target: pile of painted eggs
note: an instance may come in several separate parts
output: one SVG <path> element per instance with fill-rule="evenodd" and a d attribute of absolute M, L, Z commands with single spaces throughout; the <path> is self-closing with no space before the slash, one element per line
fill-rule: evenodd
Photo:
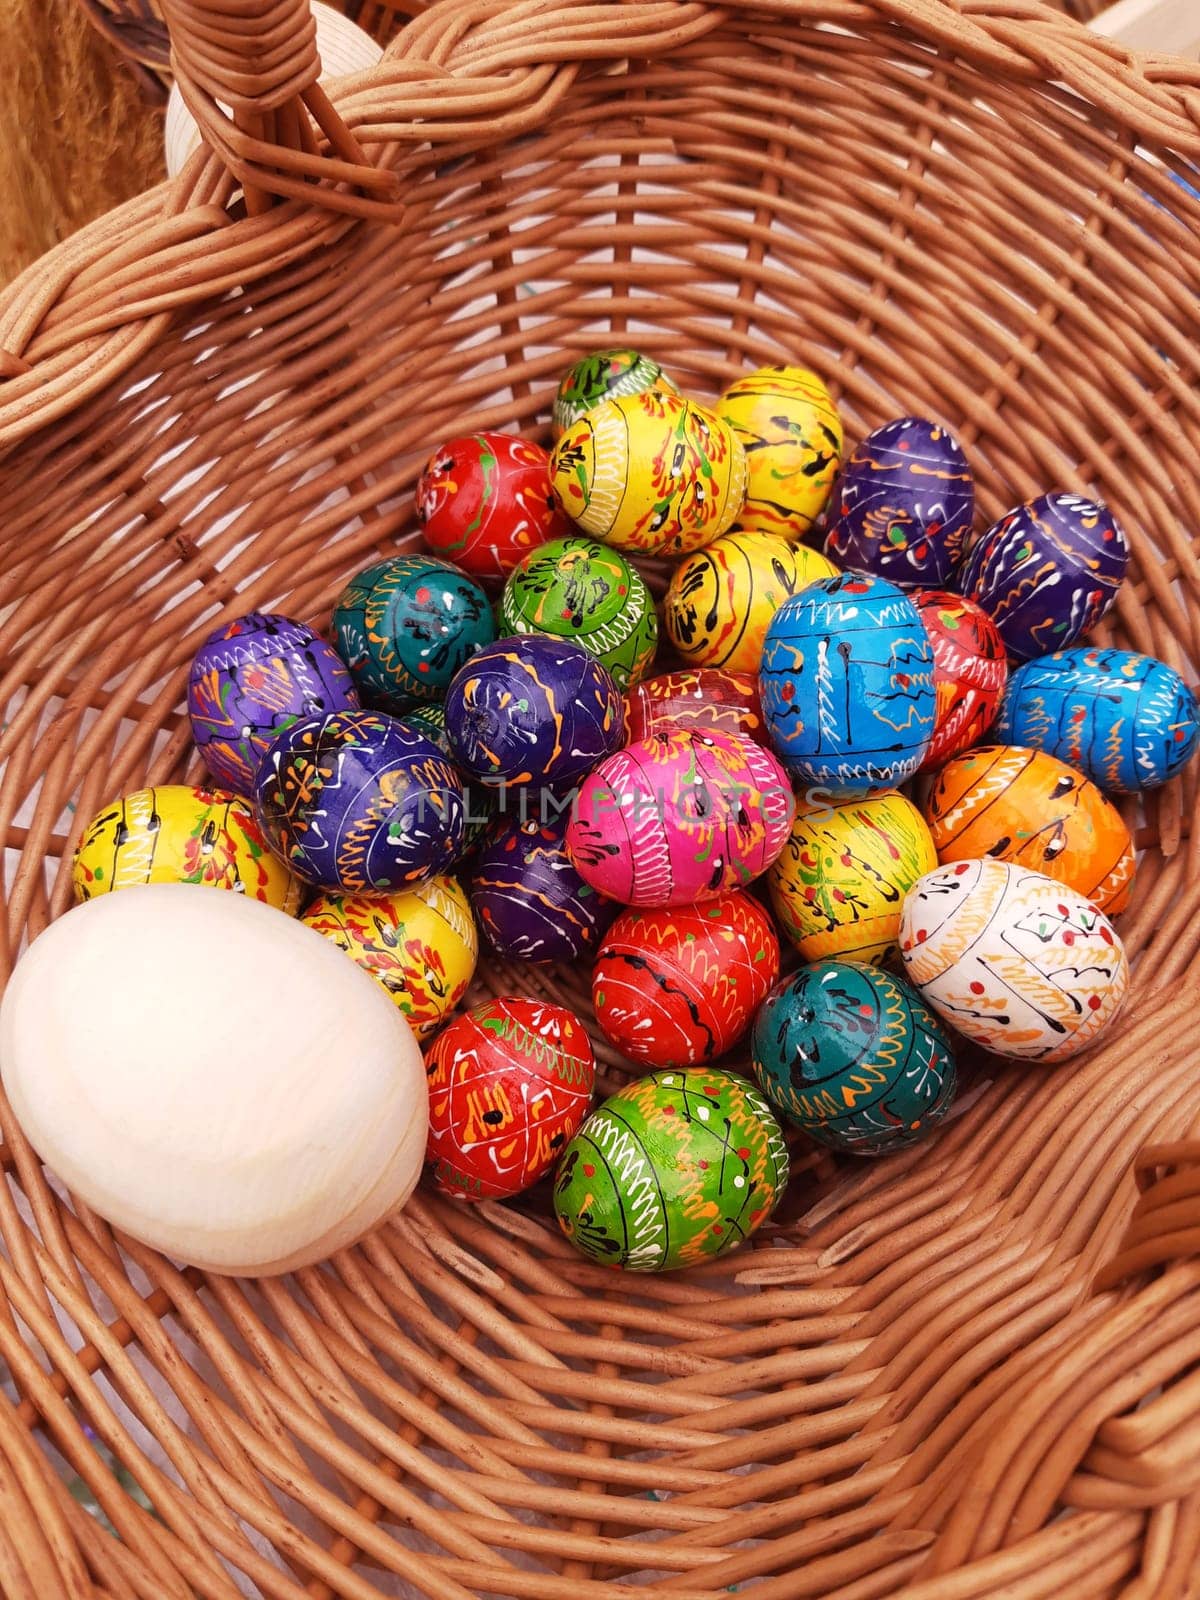
<path fill-rule="evenodd" d="M 769 1217 L 788 1181 L 786 1125 L 837 1151 L 876 1156 L 919 1140 L 951 1110 L 962 1039 L 1002 1056 L 1058 1063 L 1095 1042 L 1123 1005 L 1129 966 L 1111 919 L 1127 905 L 1136 865 L 1130 832 L 1111 796 L 1138 795 L 1177 776 L 1200 740 L 1197 700 L 1168 663 L 1079 641 L 1112 607 L 1129 559 L 1125 538 L 1108 509 L 1076 493 L 1044 493 L 979 532 L 968 452 L 943 423 L 909 415 L 883 424 L 845 455 L 842 421 L 825 383 L 806 369 L 775 365 L 738 378 L 711 406 L 687 395 L 656 361 L 635 350 L 603 350 L 574 364 L 556 392 L 552 452 L 505 432 L 461 435 L 435 449 L 417 488 L 416 514 L 429 552 L 380 558 L 350 577 L 333 608 L 328 638 L 282 615 L 251 613 L 219 626 L 196 654 L 187 691 L 191 729 L 215 788 L 161 787 L 123 796 L 86 825 L 74 865 L 79 900 L 141 882 L 205 883 L 265 902 L 345 952 L 386 995 L 426 1051 L 428 1173 L 438 1191 L 465 1202 L 510 1198 L 549 1175 L 560 1228 L 591 1262 L 648 1271 L 688 1266 L 734 1249 Z M 595 1031 L 631 1082 L 593 1110 L 597 1067 L 587 1021 L 564 1006 L 504 990 L 513 965 L 580 964 L 590 972 Z M 462 1011 L 482 942 L 492 951 L 491 997 Z M 671 559 L 660 612 L 634 559 Z M 721 1065 L 740 1044 L 749 1057 L 746 1074 Z M 661 642 L 676 664 L 651 676 Z"/>

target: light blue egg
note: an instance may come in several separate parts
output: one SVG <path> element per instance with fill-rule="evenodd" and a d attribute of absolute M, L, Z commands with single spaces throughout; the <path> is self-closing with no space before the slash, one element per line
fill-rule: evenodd
<path fill-rule="evenodd" d="M 841 798 L 899 784 L 916 772 L 927 751 L 935 723 L 934 659 L 928 636 L 910 599 L 896 586 L 880 578 L 847 573 L 813 583 L 784 602 L 767 629 L 759 684 L 764 717 L 773 745 L 791 774 L 805 784 Z"/>
<path fill-rule="evenodd" d="M 1200 742 L 1200 705 L 1180 674 L 1165 663 L 1132 651 L 1082 647 L 1064 650 L 1026 663 L 1012 674 L 992 735 L 997 741 L 1041 749 L 1082 771 L 1105 791 L 1133 794 L 1162 785 L 1182 770 Z"/>

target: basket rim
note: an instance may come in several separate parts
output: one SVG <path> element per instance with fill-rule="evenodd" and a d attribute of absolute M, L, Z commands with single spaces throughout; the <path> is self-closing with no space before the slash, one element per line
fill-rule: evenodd
<path fill-rule="evenodd" d="M 405 27 L 378 65 L 337 84 L 329 98 L 352 134 L 361 129 L 370 164 L 394 172 L 418 144 L 462 154 L 535 129 L 565 97 L 580 71 L 616 73 L 630 57 L 652 60 L 735 19 L 779 18 L 842 29 L 884 20 L 929 47 L 986 72 L 1029 83 L 1058 82 L 1129 135 L 1200 162 L 1200 64 L 1139 53 L 1109 41 L 1039 0 L 729 0 L 721 6 L 699 0 L 440 0 Z M 289 199 L 262 215 L 234 218 L 227 209 L 238 185 L 216 155 L 202 146 L 179 174 L 99 219 L 34 262 L 0 294 L 0 457 L 120 378 L 164 331 L 173 315 L 336 242 L 355 219 Z M 600 47 L 576 26 L 582 11 L 593 23 L 598 6 L 611 13 L 616 25 Z M 165 286 L 158 294 L 136 292 L 147 282 Z M 537 43 L 531 47 L 526 24 L 536 25 Z"/>

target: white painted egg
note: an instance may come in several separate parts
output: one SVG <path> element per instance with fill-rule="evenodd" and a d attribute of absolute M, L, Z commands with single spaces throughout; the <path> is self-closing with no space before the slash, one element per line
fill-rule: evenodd
<path fill-rule="evenodd" d="M 1042 874 L 1007 861 L 989 858 L 951 863 L 920 877 L 906 897 L 900 922 L 900 944 L 906 975 L 936 1012 L 962 1034 L 999 1055 L 1049 1062 L 1062 1061 L 1093 1045 L 1118 1014 L 1128 991 L 1129 967 L 1121 941 L 1104 914 L 1083 896 Z"/>
<path fill-rule="evenodd" d="M 382 988 L 322 935 L 259 901 L 170 883 L 90 900 L 53 923 L 20 959 L 0 1007 L 0 1069 L 12 1109 L 37 1153 L 71 1191 L 116 1227 L 176 1260 L 221 1273 L 265 1276 L 307 1265 L 352 1244 L 404 1204 L 420 1176 L 427 1138 L 428 1098 L 420 1050 L 408 1025 Z"/>

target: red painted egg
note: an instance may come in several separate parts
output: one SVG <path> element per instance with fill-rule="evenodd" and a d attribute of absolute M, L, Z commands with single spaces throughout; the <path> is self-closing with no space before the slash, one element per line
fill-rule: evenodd
<path fill-rule="evenodd" d="M 935 729 L 929 750 L 919 771 L 933 770 L 982 739 L 995 719 L 1007 680 L 1007 659 L 1004 645 L 995 623 L 982 607 L 968 598 L 940 590 L 920 590 L 911 595 L 933 648 L 936 702 Z"/>
<path fill-rule="evenodd" d="M 768 913 L 742 891 L 734 891 L 691 907 L 627 911 L 617 918 L 601 947 L 593 971 L 593 1002 L 598 1025 L 613 1045 L 634 1061 L 654 1067 L 687 1067 L 708 1063 L 730 1049 L 748 1028 L 779 975 L 780 948 Z"/>
<path fill-rule="evenodd" d="M 587 1031 L 578 1017 L 565 1008 L 525 997 L 492 999 L 453 1020 L 437 1037 L 425 1057 L 430 1101 L 430 1126 L 427 1156 L 436 1186 L 451 1197 L 467 1201 L 511 1197 L 526 1189 L 551 1169 L 589 1111 L 596 1066 Z"/>
<path fill-rule="evenodd" d="M 768 742 L 760 704 L 756 674 L 715 668 L 680 670 L 662 674 L 639 683 L 627 692 L 625 718 L 627 742 L 639 741 L 672 727 L 741 733 L 764 745 Z"/>
<path fill-rule="evenodd" d="M 415 506 L 427 546 L 469 574 L 486 581 L 501 581 L 524 556 L 546 540 L 564 537 L 573 530 L 552 492 L 548 454 L 537 445 L 513 434 L 483 432 L 449 439 L 433 453 L 418 483 Z"/>

